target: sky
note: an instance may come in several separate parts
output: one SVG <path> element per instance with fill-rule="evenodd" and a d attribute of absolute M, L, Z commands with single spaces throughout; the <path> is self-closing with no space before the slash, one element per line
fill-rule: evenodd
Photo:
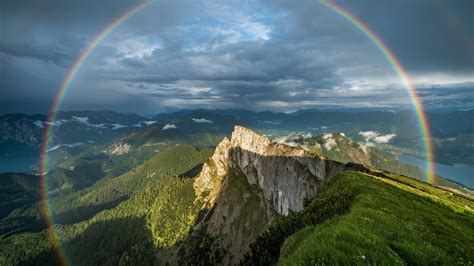
<path fill-rule="evenodd" d="M 115 28 L 94 50 L 79 70 L 67 91 L 61 106 L 62 110 L 110 110 L 148 114 L 190 108 L 224 108 L 257 110 L 290 111 L 305 108 L 382 108 L 387 109 L 410 108 L 411 104 L 405 89 L 388 61 L 369 39 L 345 19 L 316 0 L 280 1 L 164 1 L 156 0 Z M 5 0 L 0 2 L 0 112 L 47 113 L 63 79 L 81 52 L 101 30 L 117 17 L 139 3 L 138 1 L 104 0 L 100 1 L 84 0 Z M 474 0 L 363 0 L 353 1 L 333 0 L 369 26 L 386 43 L 408 72 L 425 107 L 433 109 L 474 109 Z"/>

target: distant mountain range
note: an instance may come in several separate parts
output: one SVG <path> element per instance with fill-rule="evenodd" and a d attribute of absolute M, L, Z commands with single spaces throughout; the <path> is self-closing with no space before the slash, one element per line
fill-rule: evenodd
<path fill-rule="evenodd" d="M 255 112 L 243 110 L 184 110 L 172 113 L 162 114 L 157 115 L 154 120 L 173 123 L 182 123 L 196 119 L 203 118 L 211 122 L 220 124 L 225 120 L 233 122 L 235 124 L 245 124 L 256 127 L 295 131 L 296 130 L 310 132 L 323 131 L 329 129 L 343 131 L 349 133 L 353 132 L 373 130 L 383 133 L 395 133 L 401 137 L 419 137 L 418 119 L 413 111 L 399 111 L 401 112 L 387 111 L 348 112 L 340 111 L 327 111 L 310 109 L 298 111 L 291 113 L 277 113 L 268 111 L 260 112 Z M 441 138 L 455 135 L 471 133 L 474 132 L 474 110 L 467 111 L 459 111 L 447 113 L 427 113 L 433 136 Z"/>
<path fill-rule="evenodd" d="M 116 138 L 122 137 L 131 132 L 149 131 L 148 126 L 165 128 L 174 132 L 172 137 L 177 137 L 177 133 L 185 134 L 206 133 L 223 135 L 231 132 L 234 125 L 239 124 L 258 130 L 266 134 L 284 134 L 297 131 L 306 132 L 316 135 L 329 132 L 343 132 L 354 140 L 363 140 L 360 132 L 372 131 L 382 134 L 396 134 L 390 144 L 404 148 L 408 152 L 417 156 L 421 156 L 423 142 L 416 115 L 411 111 L 372 111 L 360 112 L 326 111 L 315 109 L 300 110 L 292 113 L 258 112 L 243 110 L 210 110 L 198 109 L 159 114 L 151 118 L 147 118 L 134 114 L 125 114 L 108 111 L 78 111 L 58 112 L 56 121 L 48 122 L 45 115 L 12 114 L 0 116 L 0 156 L 14 156 L 28 154 L 38 154 L 45 126 L 49 123 L 53 129 L 49 150 L 65 153 L 71 152 L 75 154 L 94 144 L 99 145 L 109 142 Z M 446 163 L 474 163 L 474 124 L 474 110 L 443 113 L 427 113 L 438 161 Z"/>
<path fill-rule="evenodd" d="M 232 130 L 232 126 L 238 124 L 262 131 L 267 134 L 275 134 L 299 131 L 306 132 L 316 135 L 332 132 L 342 132 L 354 140 L 365 140 L 360 132 L 374 131 L 381 135 L 390 134 L 396 134 L 390 144 L 404 148 L 408 152 L 417 156 L 421 156 L 423 148 L 424 136 L 421 136 L 418 119 L 415 113 L 411 111 L 378 111 L 358 112 L 326 111 L 310 109 L 298 111 L 293 113 L 255 112 L 244 110 L 182 110 L 174 113 L 160 114 L 152 119 L 171 126 L 175 129 L 182 132 L 207 132 L 227 134 Z M 473 110 L 442 113 L 427 113 L 429 123 L 432 136 L 432 141 L 436 154 L 436 161 L 444 163 L 461 163 L 474 164 L 474 114 Z"/>
<path fill-rule="evenodd" d="M 93 141 L 100 141 L 117 135 L 131 129 L 145 126 L 150 123 L 146 119 L 135 114 L 124 114 L 107 111 L 98 112 L 94 111 L 79 111 L 77 112 L 59 112 L 56 116 L 56 121 L 48 121 L 48 117 L 44 115 L 36 115 L 12 114 L 0 116 L 0 142 L 5 143 L 14 143 L 23 144 L 28 147 L 33 148 L 38 148 L 42 142 L 44 128 L 49 124 L 53 129 L 52 144 L 69 144 Z"/>

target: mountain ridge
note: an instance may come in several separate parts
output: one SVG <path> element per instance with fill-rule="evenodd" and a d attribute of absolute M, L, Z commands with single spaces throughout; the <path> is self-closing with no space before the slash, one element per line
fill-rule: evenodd
<path fill-rule="evenodd" d="M 345 168 L 343 164 L 312 155 L 303 149 L 271 141 L 270 139 L 242 126 L 235 126 L 230 140 L 225 138 L 218 144 L 212 157 L 203 165 L 201 173 L 197 176 L 193 185 L 197 198 L 204 203 L 200 214 L 205 217 L 197 223 L 189 239 L 197 238 L 205 234 L 205 239 L 214 239 L 210 253 L 219 254 L 223 257 L 214 257 L 215 261 L 225 264 L 235 264 L 242 260 L 250 245 L 271 223 L 277 217 L 287 215 L 291 212 L 297 212 L 303 209 L 304 201 L 314 196 L 321 183 Z M 189 254 L 194 254 L 192 250 L 204 243 L 189 248 Z"/>

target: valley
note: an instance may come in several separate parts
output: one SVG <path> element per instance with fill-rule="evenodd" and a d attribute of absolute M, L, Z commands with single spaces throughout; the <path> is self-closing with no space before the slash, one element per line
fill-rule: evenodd
<path fill-rule="evenodd" d="M 48 173 L 50 187 L 49 198 L 59 246 L 67 259 L 79 265 L 102 264 L 106 265 L 199 264 L 259 264 L 336 263 L 358 260 L 370 263 L 410 263 L 415 257 L 427 263 L 440 263 L 454 261 L 472 262 L 474 251 L 454 244 L 474 241 L 473 192 L 440 177 L 440 184 L 433 186 L 422 182 L 424 173 L 418 168 L 400 163 L 395 157 L 374 147 L 365 147 L 341 133 L 326 133 L 316 137 L 299 133 L 274 135 L 273 140 L 244 127 L 234 126 L 230 135 L 225 134 L 227 128 L 215 127 L 209 133 L 202 129 L 186 130 L 179 128 L 163 130 L 165 125 L 158 122 L 117 138 L 113 141 L 83 149 L 76 155 L 60 163 Z M 0 259 L 2 265 L 31 264 L 61 264 L 49 240 L 48 231 L 43 229 L 43 217 L 39 205 L 39 176 L 23 174 L 2 174 L 2 191 Z M 439 237 L 436 230 L 443 230 L 451 240 Z M 436 217 L 440 229 L 429 226 Z M 370 235 L 376 242 L 365 240 L 360 235 Z M 408 219 L 411 223 L 400 227 Z M 259 132 L 272 132 L 260 128 Z M 388 232 L 400 232 L 392 236 Z"/>

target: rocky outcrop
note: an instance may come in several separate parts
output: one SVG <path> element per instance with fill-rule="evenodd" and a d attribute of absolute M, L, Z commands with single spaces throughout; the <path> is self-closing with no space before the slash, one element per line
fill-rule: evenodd
<path fill-rule="evenodd" d="M 225 137 L 216 147 L 215 151 L 213 155 L 208 162 L 205 163 L 200 173 L 197 177 L 194 183 L 194 187 L 197 198 L 201 200 L 205 203 L 206 207 L 212 207 L 221 188 L 222 182 L 227 173 L 228 167 L 228 162 L 230 145 L 230 141 Z"/>
<path fill-rule="evenodd" d="M 113 155 L 120 155 L 128 153 L 131 149 L 131 145 L 130 145 L 126 143 L 117 143 L 119 144 L 114 144 L 112 148 L 110 149 L 109 153 Z"/>
<path fill-rule="evenodd" d="M 232 135 L 229 165 L 233 168 L 238 169 L 246 176 L 249 183 L 258 185 L 262 190 L 266 200 L 272 204 L 276 212 L 280 214 L 287 215 L 290 210 L 295 211 L 302 211 L 304 199 L 312 197 L 316 191 L 321 181 L 332 176 L 344 168 L 341 164 L 311 155 L 303 149 L 273 142 L 267 138 L 256 133 L 246 128 L 236 126 Z"/>
<path fill-rule="evenodd" d="M 270 203 L 278 214 L 287 215 L 291 211 L 302 211 L 304 199 L 312 197 L 322 181 L 332 176 L 343 169 L 342 164 L 309 154 L 306 150 L 273 142 L 269 139 L 241 126 L 236 126 L 232 134 L 231 140 L 225 139 L 217 146 L 215 153 L 209 163 L 205 164 L 201 173 L 196 180 L 195 187 L 197 195 L 201 196 L 205 191 L 209 191 L 207 201 L 213 203 L 216 195 L 215 189 L 219 186 L 229 167 L 243 174 L 250 185 L 255 185 L 262 190 L 265 200 Z"/>
<path fill-rule="evenodd" d="M 205 263 L 238 264 L 255 238 L 265 230 L 278 215 L 286 215 L 291 211 L 302 211 L 304 200 L 313 196 L 317 191 L 322 181 L 333 176 L 345 168 L 342 164 L 309 154 L 306 150 L 277 143 L 244 127 L 235 126 L 231 139 L 224 138 L 216 147 L 214 155 L 204 164 L 201 172 L 193 183 L 197 199 L 203 202 L 201 219 L 194 228 L 188 243 L 194 243 L 190 246 L 181 247 L 180 254 L 182 260 L 191 259 L 181 255 L 188 253 L 192 254 L 204 246 L 208 247 L 209 254 Z"/>

